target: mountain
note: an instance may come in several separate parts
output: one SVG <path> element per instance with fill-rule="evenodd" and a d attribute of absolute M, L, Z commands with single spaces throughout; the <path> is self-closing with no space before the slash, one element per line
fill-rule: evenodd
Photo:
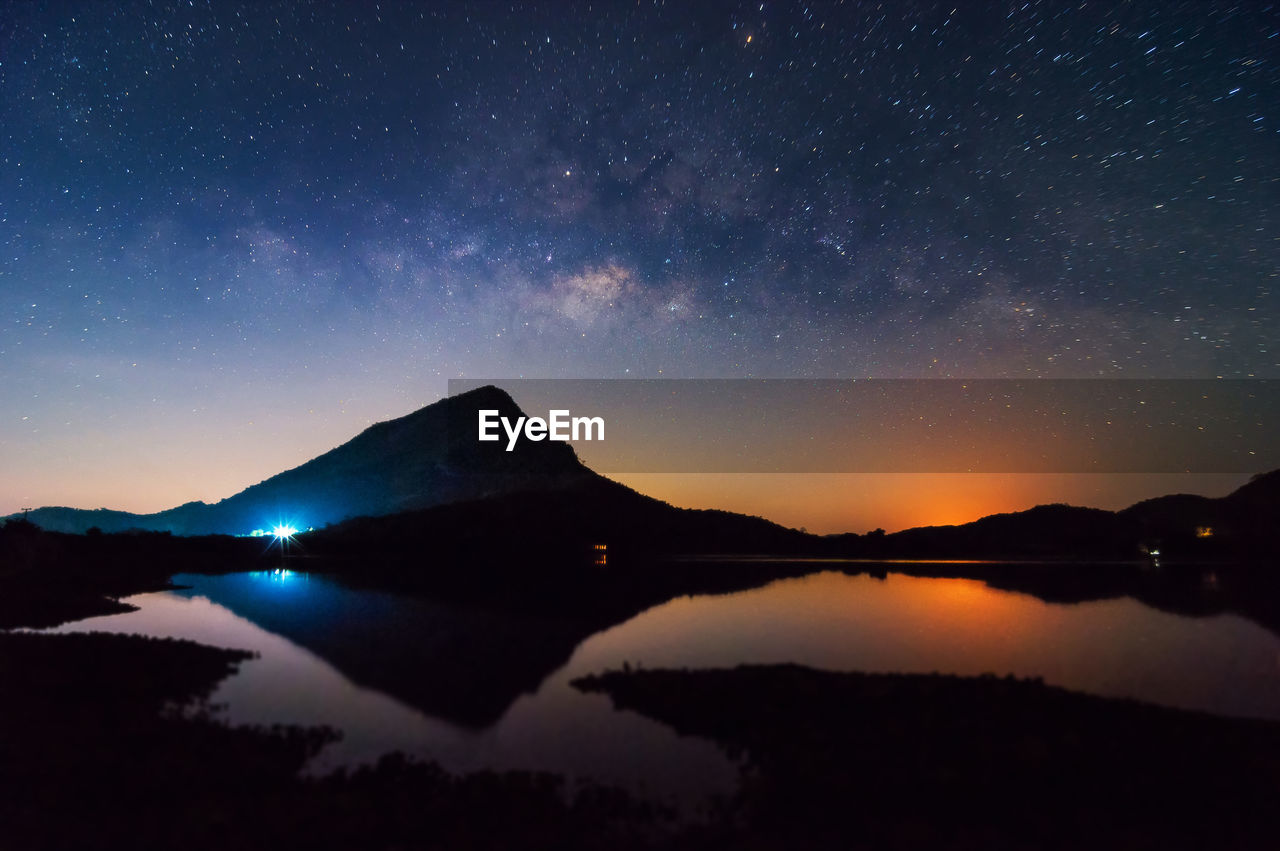
<path fill-rule="evenodd" d="M 515 491 L 552 489 L 596 475 L 581 464 L 571 446 L 559 442 L 522 440 L 508 453 L 504 441 L 483 444 L 475 440 L 478 409 L 494 409 L 511 420 L 523 414 L 509 395 L 496 387 L 488 386 L 444 399 L 398 419 L 375 424 L 337 448 L 216 503 L 193 502 L 153 514 L 51 507 L 32 510 L 27 519 L 48 530 L 82 533 L 94 527 L 106 532 L 137 530 L 165 531 L 180 535 L 243 534 L 284 522 L 297 528 L 320 527 L 355 517 L 384 515 Z"/>

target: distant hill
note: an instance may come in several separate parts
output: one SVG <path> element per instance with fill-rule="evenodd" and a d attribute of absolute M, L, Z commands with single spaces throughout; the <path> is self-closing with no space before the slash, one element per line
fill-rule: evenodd
<path fill-rule="evenodd" d="M 827 537 L 829 551 L 848 556 L 875 558 L 970 558 L 1035 559 L 1083 558 L 1140 559 L 1150 550 L 1158 550 L 1163 556 L 1186 559 L 1270 555 L 1274 552 L 1273 532 L 1280 527 L 1280 470 L 1258 475 L 1226 497 L 1214 498 L 1188 494 L 1176 494 L 1145 500 L 1118 512 L 1059 504 L 1038 506 L 1024 511 L 993 515 L 962 525 L 912 528 L 891 534 L 841 535 Z"/>
<path fill-rule="evenodd" d="M 991 515 L 964 525 L 908 529 L 885 538 L 895 550 L 917 554 L 939 554 L 972 556 L 1013 555 L 1021 557 L 1046 557 L 1075 553 L 1133 558 L 1138 555 L 1138 543 L 1127 523 L 1112 511 L 1059 504 L 1037 506 L 1021 512 Z"/>
<path fill-rule="evenodd" d="M 551 488 L 596 475 L 581 464 L 571 446 L 565 443 L 520 441 L 510 453 L 501 442 L 480 444 L 474 439 L 478 409 L 495 409 L 510 419 L 522 414 L 510 396 L 496 387 L 489 386 L 438 401 L 404 417 L 373 425 L 348 442 L 293 469 L 281 473 L 214 504 L 194 502 L 152 514 L 53 507 L 31 510 L 27 519 L 48 530 L 81 533 L 95 527 L 107 533 L 135 530 L 164 531 L 182 535 L 243 534 L 279 523 L 318 528 L 355 517 L 383 515 L 514 491 Z"/>
<path fill-rule="evenodd" d="M 1232 493 L 1216 499 L 1184 494 L 1164 496 L 1140 502 L 1118 513 L 1119 517 L 1134 525 L 1144 540 L 1156 542 L 1171 551 L 1210 547 L 1218 542 L 1230 542 L 1237 547 L 1260 553 L 1274 552 L 1274 534 L 1280 527 L 1280 470 L 1258 475 Z M 1207 531 L 1209 537 L 1199 537 Z"/>

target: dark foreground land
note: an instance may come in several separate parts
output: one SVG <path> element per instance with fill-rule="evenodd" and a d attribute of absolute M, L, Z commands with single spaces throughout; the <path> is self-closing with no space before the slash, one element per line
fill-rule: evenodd
<path fill-rule="evenodd" d="M 108 635 L 49 635 L 0 633 L 0 790 L 0 823 L 6 849 L 92 849 L 693 848 L 1269 848 L 1280 823 L 1273 799 L 1280 782 L 1280 724 L 1228 719 L 1076 694 L 1035 682 L 1006 679 L 828 673 L 795 666 L 743 667 L 732 670 L 611 672 L 575 683 L 584 690 L 608 693 L 619 708 L 640 711 L 686 734 L 710 738 L 744 763 L 740 791 L 701 820 L 687 822 L 618 791 L 589 785 L 570 790 L 553 775 L 514 773 L 453 776 L 430 764 L 392 757 L 371 768 L 319 778 L 301 776 L 298 769 L 333 733 L 325 730 L 231 728 L 210 718 L 204 697 L 247 656 L 185 642 Z"/>
<path fill-rule="evenodd" d="M 211 719 L 199 703 L 246 655 L 183 642 L 110 635 L 45 635 L 0 633 L 0 790 L 0 847 L 12 849 L 143 849 L 640 848 L 658 821 L 649 809 L 609 790 L 587 787 L 571 798 L 555 776 L 512 773 L 453 777 L 432 765 L 391 758 L 371 769 L 316 779 L 299 777 L 300 766 L 333 734 L 326 730 L 230 728 Z"/>
<path fill-rule="evenodd" d="M 729 848 L 1274 848 L 1280 817 L 1273 798 L 1280 785 L 1280 724 L 1230 719 L 1074 693 L 1033 681 L 929 675 L 880 675 L 824 672 L 797 666 L 745 666 L 730 670 L 610 672 L 574 682 L 579 689 L 608 693 L 618 708 L 639 711 L 686 734 L 711 738 L 732 755 L 746 756 L 741 789 L 727 808 L 716 839 Z"/>

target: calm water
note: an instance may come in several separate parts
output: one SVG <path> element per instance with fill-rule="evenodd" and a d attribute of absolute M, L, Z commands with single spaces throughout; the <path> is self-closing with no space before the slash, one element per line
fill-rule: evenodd
<path fill-rule="evenodd" d="M 617 783 L 663 797 L 695 798 L 732 789 L 737 769 L 710 743 L 684 737 L 633 713 L 614 711 L 606 697 L 582 694 L 568 685 L 576 677 L 629 663 L 646 667 L 705 667 L 792 661 L 826 669 L 1041 676 L 1050 683 L 1102 695 L 1130 697 L 1224 714 L 1280 719 L 1280 637 L 1234 614 L 1195 619 L 1161 612 L 1129 599 L 1063 605 L 989 588 L 979 581 L 891 576 L 884 580 L 829 572 L 781 581 L 745 593 L 675 599 L 584 640 L 561 667 L 548 671 L 535 691 L 519 694 L 496 723 L 476 731 L 439 720 L 374 690 L 361 687 L 318 655 L 236 613 L 270 611 L 275 618 L 342 623 L 388 616 L 393 607 L 413 604 L 380 592 L 350 590 L 322 577 L 291 574 L 179 575 L 174 580 L 192 589 L 130 596 L 140 611 L 67 624 L 60 631 L 106 630 L 185 638 L 259 653 L 219 687 L 213 698 L 232 723 L 328 724 L 343 730 L 344 738 L 321 753 L 313 770 L 358 763 L 395 749 L 430 757 L 450 769 L 541 769 Z"/>

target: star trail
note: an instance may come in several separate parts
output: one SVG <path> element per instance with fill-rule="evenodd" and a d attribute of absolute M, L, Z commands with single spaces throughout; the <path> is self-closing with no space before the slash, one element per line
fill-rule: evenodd
<path fill-rule="evenodd" d="M 1275 336 L 1280 250 L 1280 7 L 1260 2 L 857 3 L 335 4 L 171 2 L 8 4 L 0 14 L 0 451 L 5 471 L 0 513 L 50 503 L 156 510 L 190 499 L 217 499 L 339 443 L 370 422 L 402 414 L 443 395 L 449 377 L 939 377 L 1280 378 Z"/>

